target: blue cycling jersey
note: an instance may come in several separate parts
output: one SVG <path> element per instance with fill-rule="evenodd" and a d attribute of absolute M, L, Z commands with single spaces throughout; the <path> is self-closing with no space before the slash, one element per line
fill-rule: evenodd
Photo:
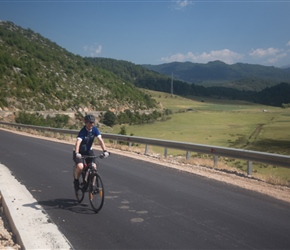
<path fill-rule="evenodd" d="M 89 151 L 92 149 L 92 145 L 94 141 L 95 136 L 99 136 L 101 134 L 98 129 L 97 127 L 93 127 L 91 131 L 87 130 L 86 126 L 84 126 L 80 131 L 77 138 L 81 140 L 80 149 L 79 148 L 79 153 L 83 155 L 88 155 Z"/>

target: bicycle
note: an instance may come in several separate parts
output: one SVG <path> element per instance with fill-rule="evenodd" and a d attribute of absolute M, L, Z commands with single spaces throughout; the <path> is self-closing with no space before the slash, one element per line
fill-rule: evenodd
<path fill-rule="evenodd" d="M 91 206 L 96 213 L 97 213 L 102 209 L 104 201 L 104 188 L 102 180 L 98 172 L 98 167 L 99 163 L 97 161 L 96 163 L 92 162 L 88 164 L 84 161 L 88 158 L 92 158 L 94 159 L 99 158 L 103 158 L 103 155 L 93 156 L 84 155 L 81 159 L 83 160 L 84 167 L 81 173 L 80 180 L 80 185 L 78 190 L 75 189 L 75 193 L 78 203 L 82 202 L 84 198 L 85 192 L 89 192 L 89 199 Z M 96 165 L 96 169 L 95 169 L 93 165 Z M 75 165 L 74 168 L 75 170 Z"/>

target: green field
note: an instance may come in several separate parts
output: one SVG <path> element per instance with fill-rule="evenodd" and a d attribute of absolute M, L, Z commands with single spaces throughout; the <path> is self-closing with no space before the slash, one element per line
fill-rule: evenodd
<path fill-rule="evenodd" d="M 130 125 L 125 126 L 127 135 L 133 134 L 135 136 L 187 142 L 210 145 L 244 149 L 288 155 L 290 154 L 290 109 L 284 109 L 277 107 L 267 106 L 250 103 L 242 101 L 233 101 L 217 100 L 202 98 L 189 99 L 171 95 L 166 93 L 150 91 L 145 90 L 160 104 L 160 109 L 169 109 L 173 111 L 171 115 L 164 117 L 153 123 L 141 125 Z M 280 168 L 258 164 L 253 170 L 260 173 L 271 172 L 271 178 L 277 177 L 290 183 L 290 171 L 284 168 Z M 245 163 L 238 161 L 231 163 L 245 172 L 246 167 Z M 112 130 L 102 131 L 110 133 L 119 133 L 121 125 L 115 125 Z M 174 156 L 178 155 L 182 153 L 171 149 L 168 153 Z M 153 151 L 162 154 L 164 149 L 160 148 L 152 148 Z"/>

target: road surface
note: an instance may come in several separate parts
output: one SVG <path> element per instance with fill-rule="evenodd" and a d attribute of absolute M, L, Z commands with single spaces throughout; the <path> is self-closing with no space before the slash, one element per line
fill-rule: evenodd
<path fill-rule="evenodd" d="M 11 170 L 16 179 L 24 185 L 43 208 L 51 219 L 70 242 L 75 249 L 290 249 L 290 204 L 265 195 L 196 175 L 139 160 L 112 154 L 109 158 L 102 160 L 99 170 L 105 186 L 105 203 L 103 208 L 97 215 L 93 212 L 86 197 L 82 204 L 76 203 L 73 191 L 72 170 L 72 145 L 23 136 L 0 130 L 0 161 Z M 37 204 L 23 204 L 32 207 Z"/>

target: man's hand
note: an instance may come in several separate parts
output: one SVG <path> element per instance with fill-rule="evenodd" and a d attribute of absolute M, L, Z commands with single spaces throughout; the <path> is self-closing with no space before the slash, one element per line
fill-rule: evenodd
<path fill-rule="evenodd" d="M 105 151 L 104 151 L 102 155 L 99 157 L 103 159 L 103 158 L 107 158 L 110 154 L 109 152 Z"/>
<path fill-rule="evenodd" d="M 76 158 L 82 158 L 82 155 L 80 153 L 76 153 Z"/>

